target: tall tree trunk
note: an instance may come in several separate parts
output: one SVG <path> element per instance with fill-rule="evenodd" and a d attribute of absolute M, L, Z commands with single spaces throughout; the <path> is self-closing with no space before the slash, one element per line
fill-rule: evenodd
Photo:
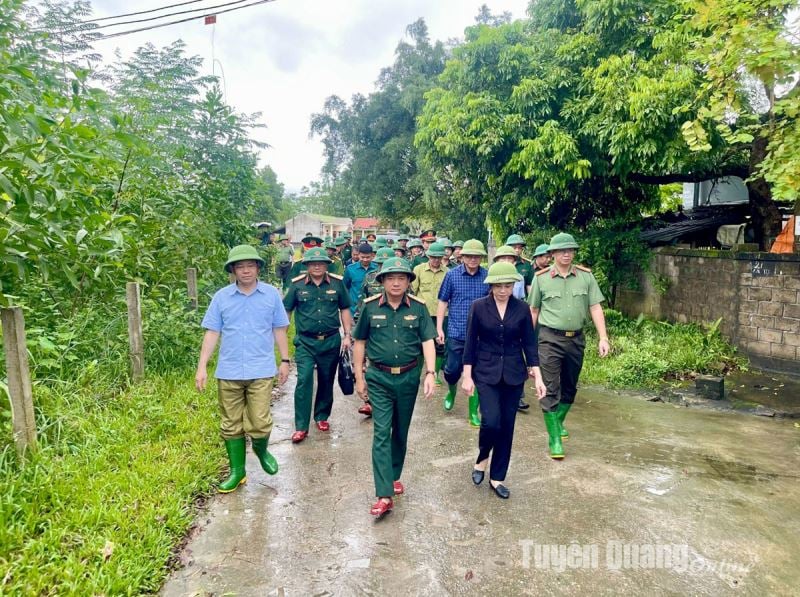
<path fill-rule="evenodd" d="M 770 240 L 779 234 L 781 230 L 781 215 L 771 196 L 771 190 L 766 180 L 762 176 L 750 178 L 746 183 L 749 195 L 751 213 L 755 235 L 755 239 L 761 250 L 768 251 Z M 766 156 L 768 140 L 763 137 L 759 137 L 754 140 L 750 156 L 750 172 L 756 172 L 759 166 Z"/>

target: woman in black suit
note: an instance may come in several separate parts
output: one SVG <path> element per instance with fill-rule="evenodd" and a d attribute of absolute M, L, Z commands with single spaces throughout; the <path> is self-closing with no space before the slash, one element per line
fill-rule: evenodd
<path fill-rule="evenodd" d="M 509 465 L 517 407 L 524 392 L 524 383 L 529 376 L 534 379 L 537 396 L 541 400 L 546 394 L 539 367 L 538 352 L 530 310 L 527 303 L 512 296 L 514 283 L 522 278 L 511 263 L 496 263 L 490 267 L 485 283 L 491 286 L 491 294 L 472 303 L 469 314 L 463 360 L 464 366 L 462 389 L 470 395 L 476 386 L 480 399 L 481 421 L 479 437 L 479 454 L 472 473 L 472 480 L 477 486 L 482 482 L 491 454 L 490 479 L 491 487 L 500 498 L 508 499 L 510 492 L 503 483 Z"/>

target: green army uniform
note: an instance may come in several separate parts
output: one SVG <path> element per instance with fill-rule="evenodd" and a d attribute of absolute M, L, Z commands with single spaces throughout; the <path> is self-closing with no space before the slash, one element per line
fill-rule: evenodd
<path fill-rule="evenodd" d="M 523 277 L 525 288 L 527 289 L 532 286 L 534 275 L 534 268 L 532 262 L 523 257 L 519 257 L 515 264 L 517 272 Z"/>
<path fill-rule="evenodd" d="M 429 259 L 425 254 L 421 254 L 414 257 L 411 261 L 411 265 L 412 269 L 416 268 L 417 266 L 427 262 L 430 260 Z"/>
<path fill-rule="evenodd" d="M 283 286 L 284 291 L 288 290 L 293 280 L 299 276 L 307 271 L 306 263 L 305 265 L 302 261 L 298 261 L 293 264 L 291 269 L 287 277 L 285 278 Z"/>
<path fill-rule="evenodd" d="M 563 428 L 564 418 L 574 402 L 585 349 L 585 339 L 582 331 L 589 317 L 589 308 L 604 301 L 604 297 L 590 269 L 572 263 L 566 276 L 559 275 L 555 265 L 540 270 L 535 276 L 528 301 L 531 306 L 539 310 L 537 321 L 539 357 L 543 381 L 547 389 L 546 397 L 540 401 L 551 440 L 551 457 L 563 458 L 563 449 L 555 436 L 566 438 L 568 434 Z M 554 237 L 550 245 L 551 250 L 562 248 L 578 248 L 571 235 L 560 233 Z"/>
<path fill-rule="evenodd" d="M 424 302 L 407 294 L 396 311 L 389 304 L 384 292 L 365 301 L 363 313 L 353 332 L 354 340 L 366 340 L 366 354 L 370 364 L 365 374 L 370 402 L 372 406 L 373 429 L 372 459 L 374 480 L 377 497 L 394 496 L 393 482 L 400 479 L 405 461 L 408 433 L 420 382 L 419 358 L 422 353 L 422 343 L 435 338 L 436 331 Z M 401 257 L 386 262 L 403 261 Z"/>
<path fill-rule="evenodd" d="M 341 338 L 339 333 L 340 311 L 350 307 L 351 301 L 339 275 L 325 274 L 320 284 L 316 285 L 308 274 L 301 274 L 293 279 L 283 302 L 287 312 L 295 311 L 295 335 L 294 339 L 297 382 L 294 395 L 295 417 L 295 430 L 307 432 L 310 418 L 315 364 L 318 372 L 316 397 L 314 404 L 314 421 L 328 421 L 333 406 L 333 387 L 341 346 Z M 307 252 L 306 259 L 313 255 L 318 249 L 312 249 Z"/>

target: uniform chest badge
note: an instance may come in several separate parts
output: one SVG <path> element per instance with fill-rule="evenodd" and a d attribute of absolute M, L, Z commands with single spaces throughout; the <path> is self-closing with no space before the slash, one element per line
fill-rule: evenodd
<path fill-rule="evenodd" d="M 372 315 L 371 318 L 377 320 L 384 320 L 386 319 L 386 315 Z"/>
<path fill-rule="evenodd" d="M 336 290 L 330 289 L 326 291 L 326 294 L 336 294 Z"/>
<path fill-rule="evenodd" d="M 403 317 L 404 320 L 409 321 L 413 321 L 417 319 L 418 317 L 414 315 L 407 315 Z"/>

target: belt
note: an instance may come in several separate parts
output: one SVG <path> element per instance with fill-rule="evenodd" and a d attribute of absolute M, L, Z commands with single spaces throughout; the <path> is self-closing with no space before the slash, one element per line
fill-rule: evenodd
<path fill-rule="evenodd" d="M 313 338 L 320 341 L 339 333 L 339 329 L 334 329 L 324 332 L 320 333 L 300 332 L 300 335 L 306 337 Z"/>
<path fill-rule="evenodd" d="M 547 326 L 541 326 L 549 330 L 556 335 L 560 336 L 569 337 L 576 337 L 582 335 L 582 330 L 568 331 L 555 329 Z"/>
<path fill-rule="evenodd" d="M 378 362 L 370 361 L 370 366 L 373 366 L 382 371 L 396 375 L 404 373 L 410 371 L 418 366 L 418 362 L 416 360 L 412 362 L 405 365 L 397 366 L 389 366 Z"/>

